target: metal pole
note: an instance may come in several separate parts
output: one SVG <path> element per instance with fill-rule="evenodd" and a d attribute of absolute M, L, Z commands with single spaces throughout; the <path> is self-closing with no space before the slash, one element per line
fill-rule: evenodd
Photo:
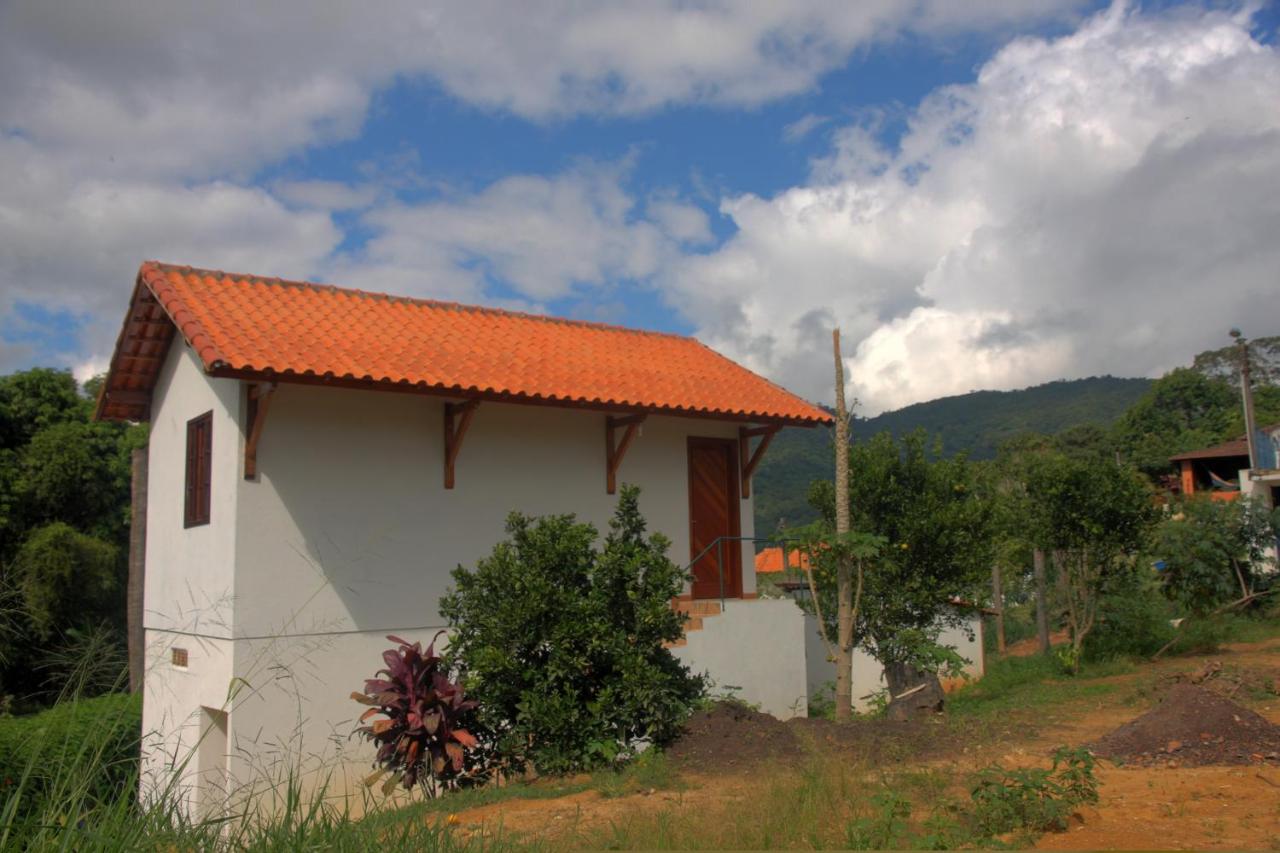
<path fill-rule="evenodd" d="M 724 537 L 717 538 L 718 554 L 718 572 L 720 596 L 721 607 L 723 611 L 725 601 L 724 586 L 724 552 L 723 545 Z"/>

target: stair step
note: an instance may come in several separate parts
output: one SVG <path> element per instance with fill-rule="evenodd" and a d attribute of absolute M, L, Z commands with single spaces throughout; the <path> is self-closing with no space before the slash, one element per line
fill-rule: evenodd
<path fill-rule="evenodd" d="M 701 630 L 703 626 L 703 617 L 691 616 L 684 623 L 683 628 L 686 633 L 693 631 Z"/>
<path fill-rule="evenodd" d="M 687 645 L 687 639 L 683 637 L 673 641 L 662 644 L 664 648 L 669 648 L 682 647 Z"/>
<path fill-rule="evenodd" d="M 721 611 L 721 606 L 718 601 L 696 600 L 685 600 L 676 602 L 675 608 L 677 611 L 686 613 L 693 617 L 703 617 L 719 615 Z"/>

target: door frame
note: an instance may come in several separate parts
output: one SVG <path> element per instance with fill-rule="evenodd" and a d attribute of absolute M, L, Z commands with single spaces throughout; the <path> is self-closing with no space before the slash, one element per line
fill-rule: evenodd
<path fill-rule="evenodd" d="M 723 450 L 727 460 L 727 489 L 729 524 L 728 536 L 741 538 L 741 502 L 739 484 L 739 456 L 737 439 L 689 435 L 686 442 L 686 463 L 688 487 L 688 520 L 690 555 L 691 563 L 699 555 L 695 552 L 692 525 L 694 521 L 694 475 L 692 463 L 693 450 L 697 447 L 715 447 Z M 744 573 L 741 541 L 725 543 L 726 565 L 721 570 L 736 567 L 736 571 L 726 571 L 724 597 L 738 599 L 743 597 Z M 696 580 L 691 577 L 689 595 L 696 598 L 694 590 Z M 718 590 L 716 594 L 708 598 L 720 598 Z M 690 565 L 691 573 L 696 569 Z"/>

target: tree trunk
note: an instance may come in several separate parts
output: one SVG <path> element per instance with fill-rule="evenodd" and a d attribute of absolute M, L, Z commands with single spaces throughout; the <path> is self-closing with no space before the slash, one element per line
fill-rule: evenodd
<path fill-rule="evenodd" d="M 131 692 L 141 691 L 143 682 L 145 634 L 143 628 L 146 527 L 148 484 L 148 450 L 144 447 L 133 449 L 131 459 L 132 476 L 131 491 L 131 514 L 126 602 L 127 639 L 129 686 Z"/>
<path fill-rule="evenodd" d="M 997 640 L 997 650 L 999 655 L 1003 656 L 1006 652 L 1006 639 L 1005 634 L 1003 593 L 1000 564 L 994 561 L 992 568 L 992 580 L 993 608 L 996 612 L 995 621 Z"/>
<path fill-rule="evenodd" d="M 921 716 L 942 712 L 944 703 L 944 693 L 936 673 L 921 671 L 907 663 L 889 663 L 884 670 L 890 698 L 886 716 L 894 720 L 908 720 Z"/>
<path fill-rule="evenodd" d="M 1035 549 L 1033 556 L 1037 629 L 1040 653 L 1047 655 L 1050 651 L 1049 628 L 1046 595 L 1046 589 L 1045 554 L 1041 549 Z"/>
<path fill-rule="evenodd" d="M 852 662 L 854 615 L 852 567 L 847 557 L 841 557 L 837 567 L 838 629 L 836 663 L 835 713 L 837 721 L 846 721 L 852 718 Z M 835 492 L 836 534 L 847 534 L 850 529 L 848 420 L 844 384 L 844 368 L 840 346 L 840 332 L 838 328 L 833 331 L 833 344 L 835 375 Z"/>

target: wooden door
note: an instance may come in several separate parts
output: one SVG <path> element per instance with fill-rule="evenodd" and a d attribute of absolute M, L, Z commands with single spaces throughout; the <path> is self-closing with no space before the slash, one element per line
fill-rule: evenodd
<path fill-rule="evenodd" d="M 731 439 L 689 437 L 688 450 L 691 556 L 693 580 L 692 593 L 694 598 L 738 597 L 742 597 L 741 542 L 724 540 L 716 543 L 717 537 L 735 537 L 740 536 L 737 457 L 736 442 Z M 723 571 L 723 592 L 720 584 Z"/>

